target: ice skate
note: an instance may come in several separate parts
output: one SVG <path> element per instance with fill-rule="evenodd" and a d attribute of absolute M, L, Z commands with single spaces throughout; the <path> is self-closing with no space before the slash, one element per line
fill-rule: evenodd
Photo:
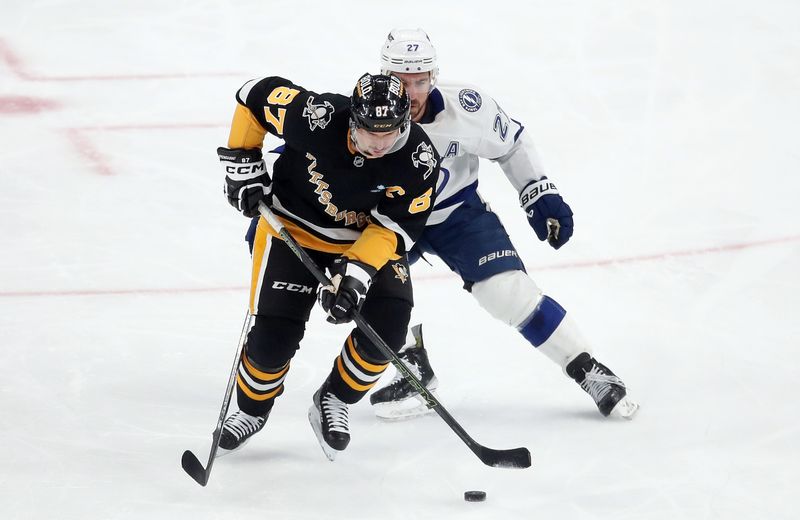
<path fill-rule="evenodd" d="M 398 371 L 394 377 L 388 385 L 374 392 L 370 397 L 370 402 L 373 406 L 374 412 L 379 418 L 387 420 L 399 420 L 434 413 L 426 404 L 425 400 L 408 382 Z M 399 351 L 398 356 L 414 375 L 435 395 L 435 390 L 438 386 L 438 381 L 429 362 L 422 338 L 421 325 L 417 325 L 411 328 L 416 342 Z"/>
<path fill-rule="evenodd" d="M 219 448 L 228 452 L 241 448 L 252 436 L 263 428 L 269 415 L 269 412 L 262 416 L 252 416 L 241 411 L 236 411 L 225 420 L 220 437 Z"/>
<path fill-rule="evenodd" d="M 602 415 L 632 419 L 639 407 L 638 403 L 628 397 L 625 385 L 611 370 L 584 352 L 567 365 L 566 370 L 567 374 L 579 384 L 593 399 Z"/>
<path fill-rule="evenodd" d="M 335 460 L 336 454 L 346 448 L 350 441 L 348 404 L 338 399 L 329 389 L 328 380 L 313 395 L 313 405 L 309 408 L 308 417 L 315 434 L 326 457 L 331 461 Z"/>

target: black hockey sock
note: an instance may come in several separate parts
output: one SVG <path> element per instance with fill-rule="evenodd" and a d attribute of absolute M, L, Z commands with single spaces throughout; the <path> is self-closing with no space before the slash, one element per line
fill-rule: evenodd
<path fill-rule="evenodd" d="M 283 383 L 291 365 L 287 362 L 283 367 L 275 368 L 258 367 L 243 351 L 237 374 L 237 400 L 240 410 L 250 415 L 259 416 L 266 414 L 273 407 L 274 399 L 283 393 L 284 388 Z"/>
<path fill-rule="evenodd" d="M 387 360 L 377 360 L 368 356 L 359 347 L 352 334 L 346 340 L 341 352 L 335 361 L 329 379 L 332 392 L 345 403 L 352 404 L 358 401 L 372 388 L 388 365 Z"/>

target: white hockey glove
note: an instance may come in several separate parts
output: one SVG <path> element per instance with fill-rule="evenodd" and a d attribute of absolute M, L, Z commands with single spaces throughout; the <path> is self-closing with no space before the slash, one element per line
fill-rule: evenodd
<path fill-rule="evenodd" d="M 220 146 L 217 150 L 219 158 L 225 169 L 226 174 L 224 192 L 230 204 L 246 216 L 251 218 L 258 215 L 258 203 L 263 201 L 269 206 L 271 202 L 271 181 L 260 149 L 230 149 Z"/>

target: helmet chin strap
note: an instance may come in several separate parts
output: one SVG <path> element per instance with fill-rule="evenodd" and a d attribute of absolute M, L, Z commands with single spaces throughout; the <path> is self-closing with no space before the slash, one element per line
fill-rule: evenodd
<path fill-rule="evenodd" d="M 362 155 L 368 159 L 373 159 L 378 157 L 371 154 L 367 151 L 363 149 L 359 143 L 357 138 L 357 134 L 355 125 L 351 125 L 350 130 L 350 137 L 353 144 L 357 151 Z"/>
<path fill-rule="evenodd" d="M 357 136 L 357 131 L 356 133 L 357 128 L 354 121 L 351 118 L 349 126 L 350 139 L 353 145 L 358 152 L 368 158 L 374 158 L 364 150 L 363 150 L 358 141 Z"/>
<path fill-rule="evenodd" d="M 354 120 L 350 119 L 349 125 L 350 139 L 356 150 L 367 158 L 370 159 L 379 157 L 370 154 L 360 146 L 357 137 L 357 127 Z M 408 137 L 408 131 L 411 125 L 406 121 L 401 128 L 396 139 L 385 155 L 387 155 L 401 148 L 405 143 Z"/>

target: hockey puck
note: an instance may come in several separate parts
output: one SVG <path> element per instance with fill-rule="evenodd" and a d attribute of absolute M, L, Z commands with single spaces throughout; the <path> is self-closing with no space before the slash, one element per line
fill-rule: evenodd
<path fill-rule="evenodd" d="M 486 492 L 482 491 L 472 490 L 474 491 L 468 491 L 464 492 L 464 500 L 470 502 L 480 502 L 485 501 L 486 497 Z"/>

